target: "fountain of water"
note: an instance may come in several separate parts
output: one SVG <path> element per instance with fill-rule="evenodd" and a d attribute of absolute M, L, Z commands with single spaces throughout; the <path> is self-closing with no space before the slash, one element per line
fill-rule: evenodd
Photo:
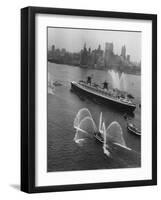
<path fill-rule="evenodd" d="M 109 147 L 107 142 L 108 142 L 107 134 L 106 133 L 106 129 L 105 124 L 103 121 L 102 127 L 104 138 L 103 146 L 103 150 L 104 154 L 107 154 L 105 155 L 110 156 L 110 154 Z"/>
<path fill-rule="evenodd" d="M 83 108 L 81 109 L 80 109 L 75 118 L 74 123 L 74 125 L 73 123 L 75 130 L 76 128 L 76 135 L 75 133 L 74 141 L 79 144 L 83 143 L 85 139 L 85 138 L 90 137 L 92 137 L 92 134 L 97 131 L 97 128 L 95 123 L 90 112 L 87 108 Z"/>
<path fill-rule="evenodd" d="M 125 91 L 127 91 L 126 78 L 126 77 L 125 73 L 122 73 L 120 79 L 120 90 Z"/>
<path fill-rule="evenodd" d="M 85 140 L 87 138 L 93 138 L 95 132 L 99 131 L 103 138 L 103 152 L 108 156 L 110 156 L 110 148 L 109 144 L 114 144 L 130 150 L 126 145 L 125 141 L 123 137 L 123 132 L 121 127 L 119 123 L 115 121 L 114 121 L 106 128 L 105 123 L 103 120 L 102 113 L 101 111 L 99 121 L 99 125 L 98 130 L 90 112 L 87 108 L 83 108 L 79 110 L 74 121 L 74 128 L 76 129 L 76 133 L 74 139 L 75 142 L 79 144 L 82 144 Z"/>
<path fill-rule="evenodd" d="M 49 71 L 48 74 L 48 94 L 50 94 L 54 95 L 55 87 L 53 84 L 53 82 L 51 78 Z"/>
<path fill-rule="evenodd" d="M 115 121 L 114 121 L 107 127 L 106 132 L 106 137 L 107 139 L 105 140 L 108 140 L 113 143 L 116 144 L 117 144 L 123 147 L 126 147 L 126 145 L 125 141 L 123 137 L 123 132 L 121 127 L 119 123 Z"/>
<path fill-rule="evenodd" d="M 103 148 L 104 153 L 108 156 L 110 155 L 109 147 L 108 143 L 110 142 L 123 147 L 127 149 L 125 141 L 123 137 L 123 132 L 121 127 L 119 123 L 115 121 L 112 122 L 107 128 L 106 130 L 105 122 L 103 122 L 102 117 L 102 112 L 100 115 L 99 127 L 99 131 L 103 136 L 104 139 Z"/>
<path fill-rule="evenodd" d="M 126 78 L 125 73 L 121 73 L 120 75 L 120 73 L 113 70 L 112 70 L 108 71 L 108 72 L 112 80 L 112 84 L 113 88 L 115 88 L 122 91 L 126 91 L 127 87 L 126 86 Z"/>

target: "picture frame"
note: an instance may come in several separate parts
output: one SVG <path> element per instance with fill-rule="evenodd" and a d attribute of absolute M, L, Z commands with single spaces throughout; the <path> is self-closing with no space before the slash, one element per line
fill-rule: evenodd
<path fill-rule="evenodd" d="M 53 192 L 75 190 L 100 189 L 109 188 L 155 185 L 157 184 L 157 15 L 153 14 L 131 13 L 104 11 L 67 9 L 57 8 L 33 7 L 21 8 L 21 190 L 28 193 L 49 192 Z M 41 62 L 42 57 L 38 55 L 41 51 L 46 52 L 43 45 L 37 46 L 39 42 L 43 38 L 45 46 L 47 43 L 46 37 L 44 38 L 39 35 L 41 28 L 39 29 L 39 25 L 43 27 L 50 27 L 53 22 L 53 27 L 58 27 L 60 22 L 60 28 L 64 27 L 64 23 L 69 28 L 75 28 L 76 24 L 83 28 L 83 23 L 84 23 L 86 28 L 93 29 L 91 27 L 96 25 L 97 21 L 102 22 L 100 26 L 104 27 L 103 21 L 106 26 L 106 20 L 111 20 L 111 24 L 115 23 L 117 27 L 117 20 L 122 20 L 116 29 L 122 30 L 121 22 L 122 23 L 126 22 L 130 24 L 132 20 L 136 22 L 135 28 L 140 21 L 140 27 L 146 23 L 150 23 L 149 28 L 149 32 L 143 31 L 142 40 L 146 42 L 146 34 L 150 37 L 151 42 L 147 49 L 148 52 L 142 60 L 143 66 L 141 70 L 143 69 L 142 73 L 145 78 L 144 72 L 145 64 L 144 59 L 148 54 L 150 58 L 148 70 L 151 81 L 147 87 L 148 88 L 143 88 L 142 93 L 144 89 L 151 92 L 149 96 L 144 92 L 147 99 L 151 99 L 149 106 L 151 107 L 151 114 L 150 118 L 151 128 L 148 132 L 147 144 L 151 145 L 149 154 L 145 155 L 145 159 L 150 160 L 148 165 L 147 170 L 150 175 L 144 178 L 138 175 L 137 178 L 125 180 L 121 177 L 118 181 L 114 179 L 108 180 L 99 178 L 99 172 L 95 170 L 91 173 L 97 174 L 99 181 L 90 181 L 90 178 L 85 181 L 83 180 L 79 182 L 79 178 L 85 174 L 85 171 L 81 171 L 74 183 L 68 183 L 68 179 L 65 182 L 64 175 L 60 170 L 59 172 L 54 171 L 51 179 L 48 185 L 43 177 L 42 179 L 42 183 L 44 179 L 44 184 L 36 184 L 36 179 L 38 175 L 37 161 L 38 159 L 38 150 L 36 147 L 38 141 L 36 133 L 37 129 L 40 130 L 37 126 L 37 119 L 41 112 L 37 113 L 38 109 L 37 96 L 38 91 L 37 84 L 38 84 L 37 80 L 40 75 L 41 67 L 37 69 L 37 63 Z M 48 75 L 41 73 L 42 82 Z M 59 179 L 61 179 L 61 183 L 55 184 L 51 184 Z M 88 19 L 91 20 L 96 20 L 90 23 L 86 25 Z M 143 111 L 142 121 L 146 117 L 145 116 Z M 97 36 L 95 27 L 93 34 Z M 47 36 L 48 33 L 46 28 L 44 32 Z M 142 130 L 146 129 L 146 126 L 142 126 Z M 52 16 L 56 17 L 53 19 L 48 19 Z M 77 169 L 74 173 L 79 173 Z M 84 22 L 82 23 L 81 18 L 83 18 Z M 47 56 L 47 54 L 39 54 L 42 55 Z M 44 104 L 45 109 L 48 107 Z M 61 17 L 57 22 L 57 18 Z M 46 97 L 42 97 L 42 99 L 46 99 Z M 48 20 L 51 22 L 48 25 Z M 145 46 L 143 44 L 143 51 Z M 42 92 L 40 96 L 45 93 Z M 40 19 L 35 18 L 38 16 Z M 142 82 L 145 86 L 144 81 Z M 141 168 L 145 165 L 143 164 Z"/>

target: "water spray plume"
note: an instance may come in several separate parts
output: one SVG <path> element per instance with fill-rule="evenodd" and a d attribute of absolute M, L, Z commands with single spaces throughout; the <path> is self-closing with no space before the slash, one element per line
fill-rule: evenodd
<path fill-rule="evenodd" d="M 111 78 L 112 78 L 112 85 L 114 89 L 116 89 L 120 90 L 125 91 L 127 90 L 126 77 L 124 73 L 121 73 L 120 75 L 120 73 L 113 70 L 111 70 L 107 72 L 109 73 Z"/>
<path fill-rule="evenodd" d="M 85 139 L 94 138 L 94 134 L 97 132 L 98 132 L 102 135 L 103 141 L 103 152 L 108 156 L 110 156 L 110 147 L 109 142 L 110 144 L 112 143 L 116 145 L 120 146 L 124 148 L 129 149 L 126 145 L 123 135 L 123 132 L 121 127 L 119 123 L 115 121 L 114 121 L 106 128 L 105 122 L 103 121 L 103 117 L 102 112 L 100 113 L 99 122 L 99 127 L 97 128 L 95 121 L 94 121 L 90 112 L 87 108 L 84 108 L 80 109 L 75 118 L 74 123 L 74 128 L 76 129 L 76 133 L 74 139 L 75 142 L 80 144 L 81 143 L 85 141 Z"/>
<path fill-rule="evenodd" d="M 102 112 L 100 113 L 99 126 L 99 130 L 101 133 L 102 125 Z"/>

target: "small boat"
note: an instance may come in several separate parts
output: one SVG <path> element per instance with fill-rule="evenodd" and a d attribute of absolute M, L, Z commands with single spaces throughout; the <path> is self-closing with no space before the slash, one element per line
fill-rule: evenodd
<path fill-rule="evenodd" d="M 133 99 L 134 99 L 133 95 L 131 94 L 127 94 L 127 97 Z"/>
<path fill-rule="evenodd" d="M 130 123 L 128 123 L 127 126 L 128 131 L 136 135 L 141 136 L 141 132 L 140 129 L 139 131 L 137 127 L 136 129 L 136 126 L 134 124 Z"/>
<path fill-rule="evenodd" d="M 55 81 L 54 83 L 53 81 L 53 86 L 62 86 L 62 83 L 58 82 L 60 81 Z"/>
<path fill-rule="evenodd" d="M 101 133 L 100 132 L 96 132 L 95 131 L 94 136 L 99 142 L 103 143 L 104 141 L 104 139 Z"/>

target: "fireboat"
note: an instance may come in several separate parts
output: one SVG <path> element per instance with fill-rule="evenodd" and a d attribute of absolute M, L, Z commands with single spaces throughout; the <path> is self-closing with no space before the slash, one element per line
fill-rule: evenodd
<path fill-rule="evenodd" d="M 102 132 L 97 131 L 99 132 L 95 132 L 94 135 L 94 137 L 101 143 L 105 142 L 104 141 L 104 139 L 101 133 Z"/>

